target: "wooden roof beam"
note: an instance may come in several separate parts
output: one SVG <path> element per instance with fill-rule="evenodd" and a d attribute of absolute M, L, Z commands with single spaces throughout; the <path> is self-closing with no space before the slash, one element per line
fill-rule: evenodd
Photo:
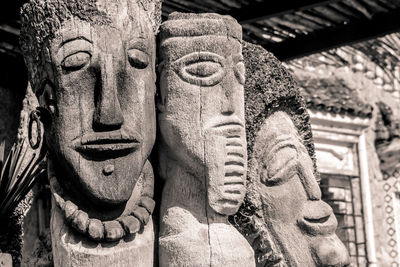
<path fill-rule="evenodd" d="M 263 2 L 258 2 L 249 5 L 240 9 L 232 10 L 230 15 L 236 18 L 240 24 L 246 24 L 266 19 L 277 16 L 313 8 L 313 7 L 326 5 L 332 3 L 338 2 L 340 0 L 295 0 L 297 1 L 290 0 L 268 1 L 264 0 Z"/>
<path fill-rule="evenodd" d="M 4 48 L 9 51 L 18 54 L 20 53 L 19 44 L 19 30 L 14 28 L 7 25 L 1 24 L 0 27 L 0 47 Z"/>
<path fill-rule="evenodd" d="M 284 61 L 335 48 L 346 45 L 350 45 L 356 43 L 380 37 L 395 32 L 400 31 L 400 7 L 388 13 L 380 13 L 375 15 L 371 20 L 365 19 L 355 20 L 347 24 L 318 30 L 312 33 L 283 41 L 279 43 L 275 43 L 261 42 L 260 44 L 269 51 L 273 53 L 278 58 Z"/>

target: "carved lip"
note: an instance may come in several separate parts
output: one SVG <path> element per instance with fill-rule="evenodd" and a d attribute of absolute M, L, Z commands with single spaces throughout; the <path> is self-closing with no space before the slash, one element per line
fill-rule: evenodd
<path fill-rule="evenodd" d="M 232 178 L 230 177 L 229 179 L 225 179 L 224 181 L 224 185 L 230 185 L 234 186 L 239 185 L 244 185 L 244 183 L 245 183 L 243 178 L 239 177 Z"/>
<path fill-rule="evenodd" d="M 235 183 L 225 183 L 223 187 L 224 188 L 223 190 L 225 194 L 230 195 L 231 195 L 230 199 L 231 197 L 232 199 L 232 195 L 241 195 L 240 196 L 244 195 L 244 194 L 246 190 L 244 183 L 245 182 L 239 182 L 239 181 Z M 236 198 L 238 196 L 234 197 Z"/>
<path fill-rule="evenodd" d="M 234 164 L 236 165 L 225 165 L 225 177 L 229 179 L 234 179 L 238 177 L 242 177 L 245 173 L 244 165 L 238 165 Z"/>
<path fill-rule="evenodd" d="M 312 201 L 311 203 L 307 203 L 303 209 L 303 217 L 297 222 L 299 226 L 302 230 L 310 235 L 328 235 L 334 233 L 337 227 L 337 221 L 333 214 L 332 208 L 329 205 L 322 201 Z"/>
<path fill-rule="evenodd" d="M 235 146 L 229 145 L 226 147 L 227 151 L 227 156 L 226 160 L 227 162 L 231 161 L 242 162 L 244 163 L 245 162 L 245 158 L 246 152 L 244 147 L 242 146 Z"/>
<path fill-rule="evenodd" d="M 233 115 L 231 116 L 219 116 L 213 119 L 207 123 L 205 128 L 208 130 L 208 129 L 227 130 L 233 130 L 240 129 L 244 128 L 244 122 L 238 117 Z"/>
<path fill-rule="evenodd" d="M 73 145 L 75 150 L 79 152 L 86 153 L 97 153 L 102 152 L 106 153 L 113 152 L 130 152 L 135 150 L 139 148 L 141 142 L 139 138 L 136 138 L 140 135 L 136 134 L 129 133 L 123 130 L 116 130 L 118 131 L 104 132 L 95 132 L 87 133 L 73 140 Z"/>

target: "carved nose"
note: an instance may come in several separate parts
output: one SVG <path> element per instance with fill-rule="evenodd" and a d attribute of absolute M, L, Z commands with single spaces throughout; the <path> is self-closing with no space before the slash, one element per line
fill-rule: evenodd
<path fill-rule="evenodd" d="M 114 71 L 113 60 L 112 55 L 107 55 L 100 60 L 100 82 L 98 90 L 98 95 L 96 108 L 94 116 L 94 126 L 100 130 L 111 130 L 116 128 L 120 128 L 124 121 L 124 120 L 117 93 L 117 83 Z"/>
<path fill-rule="evenodd" d="M 301 172 L 301 177 L 304 188 L 306 193 L 309 200 L 321 200 L 321 191 L 317 182 L 314 175 L 313 170 L 312 164 L 311 163 L 309 164 L 300 164 Z M 304 157 L 303 162 L 307 162 L 307 161 L 306 157 L 305 159 Z"/>
<path fill-rule="evenodd" d="M 239 96 L 235 95 L 234 89 L 235 91 L 235 89 L 233 81 L 234 77 L 229 76 L 225 78 L 229 81 L 224 85 L 223 86 L 224 92 L 221 109 L 221 113 L 224 115 L 230 115 L 234 113 L 235 113 L 235 105 L 237 105 L 240 103 L 234 103 L 238 101 L 235 99 Z"/>

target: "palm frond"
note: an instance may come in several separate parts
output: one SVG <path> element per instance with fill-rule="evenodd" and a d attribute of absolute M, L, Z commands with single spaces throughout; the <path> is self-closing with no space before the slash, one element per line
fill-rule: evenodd
<path fill-rule="evenodd" d="M 2 140 L 0 144 L 0 168 L 1 170 L 3 165 L 4 159 L 5 143 L 5 140 Z"/>
<path fill-rule="evenodd" d="M 32 188 L 36 180 L 45 173 L 45 154 L 40 152 L 32 154 L 28 153 L 28 146 L 24 146 L 24 142 L 15 143 L 6 157 L 4 150 L 5 143 L 4 141 L 0 143 L 0 163 L 1 167 L 0 184 L 0 216 L 8 214 L 12 212 L 18 204 Z"/>
<path fill-rule="evenodd" d="M 372 62 L 384 72 L 394 86 L 395 80 L 400 81 L 396 76 L 396 72 L 400 66 L 400 33 L 393 33 L 379 38 L 351 45 L 345 46 L 320 53 L 311 55 L 303 58 L 293 60 L 288 62 L 289 65 L 297 66 L 299 62 L 307 63 L 316 66 L 316 65 L 327 64 L 327 62 L 321 60 L 320 56 L 322 55 L 328 58 L 329 60 L 328 64 L 338 66 L 351 65 L 355 64 L 354 59 L 354 55 L 361 55 L 367 61 Z"/>

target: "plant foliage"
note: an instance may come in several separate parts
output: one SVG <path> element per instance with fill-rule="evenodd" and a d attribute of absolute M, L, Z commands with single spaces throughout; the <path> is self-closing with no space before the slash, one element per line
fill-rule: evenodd
<path fill-rule="evenodd" d="M 0 177 L 0 218 L 11 213 L 22 199 L 23 200 L 26 195 L 31 189 L 37 179 L 45 174 L 45 153 L 41 152 L 37 153 L 28 153 L 29 147 L 24 145 L 24 141 L 14 144 L 7 156 L 5 152 L 5 141 L 3 140 L 0 144 L 0 168 L 1 172 Z"/>

